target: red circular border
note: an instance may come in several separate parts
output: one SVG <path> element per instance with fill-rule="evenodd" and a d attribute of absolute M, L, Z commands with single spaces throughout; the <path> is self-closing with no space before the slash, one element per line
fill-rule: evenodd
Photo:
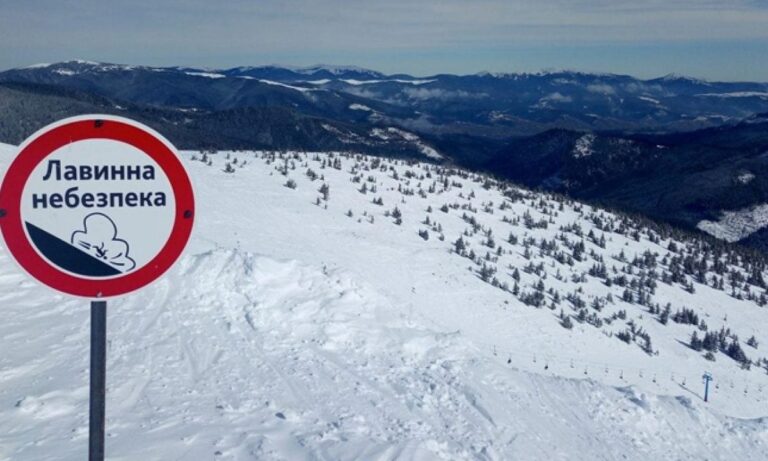
<path fill-rule="evenodd" d="M 168 145 L 154 134 L 120 120 L 94 117 L 75 120 L 42 132 L 27 144 L 10 165 L 0 188 L 0 209 L 5 210 L 5 214 L 0 220 L 0 227 L 8 249 L 15 259 L 30 275 L 51 288 L 72 295 L 91 298 L 111 297 L 124 294 L 146 286 L 167 271 L 178 258 L 189 240 L 194 219 L 194 197 L 191 182 L 179 158 Z M 89 139 L 108 139 L 132 145 L 152 158 L 162 169 L 169 179 L 175 199 L 175 220 L 169 239 L 157 255 L 148 263 L 139 269 L 122 276 L 105 280 L 81 278 L 62 271 L 44 259 L 32 246 L 24 230 L 20 210 L 22 193 L 28 178 L 37 165 L 57 149 L 67 144 Z"/>

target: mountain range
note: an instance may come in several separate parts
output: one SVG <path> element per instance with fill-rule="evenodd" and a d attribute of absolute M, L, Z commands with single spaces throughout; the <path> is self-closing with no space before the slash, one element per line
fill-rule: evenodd
<path fill-rule="evenodd" d="M 768 233 L 761 231 L 768 222 L 763 207 L 768 201 L 765 159 L 768 143 L 768 84 L 756 82 L 711 82 L 675 75 L 643 80 L 628 76 L 563 71 L 520 74 L 437 75 L 418 77 L 405 74 L 390 75 L 350 66 L 315 66 L 304 68 L 269 66 L 210 69 L 119 65 L 78 60 L 0 71 L 0 141 L 17 144 L 41 126 L 65 116 L 86 113 L 108 113 L 128 116 L 153 126 L 182 148 L 348 151 L 435 161 L 485 171 L 523 184 L 638 213 L 765 249 Z"/>

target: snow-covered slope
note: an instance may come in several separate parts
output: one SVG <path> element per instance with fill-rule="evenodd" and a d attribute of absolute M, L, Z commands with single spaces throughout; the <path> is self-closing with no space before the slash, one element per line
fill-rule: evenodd
<path fill-rule="evenodd" d="M 585 274 L 601 257 L 610 274 L 627 278 L 627 288 L 652 264 L 639 268 L 631 260 L 647 250 L 660 254 L 654 270 L 660 275 L 697 242 L 671 242 L 653 230 L 635 230 L 628 220 L 581 205 L 495 183 L 486 178 L 424 164 L 408 164 L 358 155 L 242 153 L 185 154 L 198 196 L 197 229 L 185 258 L 164 278 L 146 291 L 109 303 L 108 450 L 110 459 L 633 459 L 763 459 L 768 443 L 766 373 L 759 365 L 747 370 L 720 351 L 712 363 L 686 346 L 694 327 L 669 320 L 665 326 L 645 306 L 621 300 L 625 288 Z M 21 274 L 4 250 L 0 251 L 0 309 L 0 459 L 83 459 L 87 438 L 88 305 L 50 293 Z M 652 302 L 693 309 L 715 331 L 725 324 L 744 341 L 755 334 L 759 349 L 743 346 L 752 361 L 764 356 L 766 309 L 746 298 L 742 282 L 733 294 L 726 278 L 726 292 L 696 283 L 684 274 L 685 283 L 657 283 Z M 649 333 L 654 343 L 648 349 L 640 331 L 628 344 L 615 337 L 631 321 Z M 703 403 L 700 377 L 705 368 L 715 375 L 710 404 Z M 751 263 L 725 251 L 726 268 L 738 272 Z M 579 322 L 579 298 L 603 325 Z M 545 285 L 545 305 L 529 305 L 540 278 Z M 12 155 L 11 147 L 0 149 L 3 170 Z M 465 256 L 456 253 L 454 243 L 461 235 Z M 642 299 L 651 290 L 635 288 L 629 292 Z M 560 312 L 575 326 L 563 329 Z M 516 267 L 519 273 L 518 292 L 513 295 Z"/>

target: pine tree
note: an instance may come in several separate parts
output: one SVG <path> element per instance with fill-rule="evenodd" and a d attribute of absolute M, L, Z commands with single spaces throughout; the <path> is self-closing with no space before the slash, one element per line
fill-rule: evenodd
<path fill-rule="evenodd" d="M 690 346 L 693 350 L 698 351 L 702 351 L 703 347 L 702 341 L 697 334 L 695 330 L 692 334 L 690 341 Z"/>
<path fill-rule="evenodd" d="M 329 196 L 330 188 L 328 184 L 324 182 L 318 190 L 322 195 L 322 197 L 324 201 L 328 201 L 329 200 Z"/>
<path fill-rule="evenodd" d="M 454 242 L 454 252 L 460 255 L 463 255 L 466 248 L 466 245 L 464 241 L 461 236 Z"/>

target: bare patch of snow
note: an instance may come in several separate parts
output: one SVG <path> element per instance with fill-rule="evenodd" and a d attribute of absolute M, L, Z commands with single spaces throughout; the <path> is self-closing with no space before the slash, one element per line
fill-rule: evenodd
<path fill-rule="evenodd" d="M 33 69 L 46 68 L 51 66 L 53 64 L 49 63 L 39 63 L 28 66 L 22 68 L 25 69 Z"/>
<path fill-rule="evenodd" d="M 390 136 L 386 134 L 386 131 L 382 129 L 378 128 L 375 128 L 370 131 L 370 135 L 377 138 L 384 140 L 386 140 L 390 139 Z"/>
<path fill-rule="evenodd" d="M 596 139 L 595 135 L 590 133 L 591 134 L 586 134 L 579 138 L 576 142 L 573 151 L 573 157 L 577 158 L 590 157 L 593 153 L 593 149 L 592 149 L 595 138 Z"/>
<path fill-rule="evenodd" d="M 742 184 L 747 184 L 753 181 L 755 177 L 754 173 L 748 172 L 744 172 L 746 173 L 739 174 L 737 177 L 737 181 L 741 183 Z"/>
<path fill-rule="evenodd" d="M 513 120 L 514 118 L 508 114 L 504 112 L 500 111 L 491 111 L 488 116 L 489 121 L 493 122 L 502 121 L 506 121 Z"/>
<path fill-rule="evenodd" d="M 321 124 L 322 128 L 331 133 L 337 136 L 342 143 L 349 144 L 361 143 L 362 144 L 368 144 L 370 143 L 355 133 L 348 131 L 343 131 L 327 123 Z"/>
<path fill-rule="evenodd" d="M 259 79 L 258 81 L 269 85 L 278 86 L 286 88 L 305 93 L 312 91 L 318 91 L 318 90 L 311 88 L 300 87 L 287 84 L 271 80 Z"/>
<path fill-rule="evenodd" d="M 639 96 L 638 99 L 657 105 L 661 105 L 660 101 L 654 98 L 647 96 Z"/>
<path fill-rule="evenodd" d="M 351 110 L 366 111 L 371 112 L 372 110 L 371 108 L 365 105 L 360 104 L 356 103 L 354 103 L 349 106 L 350 111 Z"/>
<path fill-rule="evenodd" d="M 187 75 L 200 77 L 214 79 L 226 78 L 226 76 L 222 74 L 217 73 L 203 72 L 185 72 Z"/>
<path fill-rule="evenodd" d="M 723 211 L 719 220 L 715 221 L 704 220 L 698 223 L 696 227 L 701 230 L 720 239 L 730 242 L 735 242 L 743 239 L 764 227 L 768 226 L 768 204 L 763 204 L 732 211 Z"/>
<path fill-rule="evenodd" d="M 388 132 L 399 136 L 403 139 L 410 142 L 414 143 L 421 152 L 424 155 L 429 158 L 437 159 L 441 159 L 444 157 L 433 148 L 424 143 L 418 136 L 412 133 L 393 127 L 389 127 L 387 130 Z"/>

